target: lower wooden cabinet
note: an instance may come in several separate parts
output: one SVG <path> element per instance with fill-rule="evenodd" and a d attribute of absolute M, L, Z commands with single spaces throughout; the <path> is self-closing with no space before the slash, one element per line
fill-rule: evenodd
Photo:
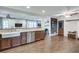
<path fill-rule="evenodd" d="M 0 51 L 1 49 L 1 39 L 0 41 Z"/>
<path fill-rule="evenodd" d="M 19 46 L 19 45 L 26 44 L 27 42 L 29 40 L 29 42 L 34 42 L 34 41 L 38 41 L 44 39 L 44 32 L 43 31 L 35 31 L 35 32 L 31 32 L 31 36 L 29 37 L 29 35 L 27 35 L 27 32 L 23 32 L 23 33 L 22 32 L 20 36 L 17 37 L 11 37 L 11 38 L 0 38 L 0 50 L 7 49 L 8 48 Z M 32 38 L 29 40 L 29 38 Z M 29 38 L 28 38 L 29 37 Z M 27 38 L 28 38 L 28 39 Z"/>
<path fill-rule="evenodd" d="M 13 47 L 21 45 L 21 37 L 19 36 L 17 37 L 12 38 L 11 43 L 12 48 Z"/>
<path fill-rule="evenodd" d="M 65 29 L 61 28 L 59 29 L 58 30 L 58 35 L 60 36 L 64 36 L 64 30 Z"/>
<path fill-rule="evenodd" d="M 11 46 L 11 40 L 8 38 L 0 40 L 0 48 L 1 50 L 4 49 L 12 47 Z"/>
<path fill-rule="evenodd" d="M 0 38 L 0 50 L 1 50 L 13 47 L 20 45 L 21 45 L 21 38 L 19 37 L 14 37 L 12 38 Z"/>
<path fill-rule="evenodd" d="M 26 44 L 27 42 L 27 32 L 22 32 L 21 35 L 21 44 Z"/>
<path fill-rule="evenodd" d="M 44 40 L 45 36 L 45 35 L 44 31 L 41 31 L 41 39 Z"/>
<path fill-rule="evenodd" d="M 42 31 L 36 31 L 35 34 L 35 39 L 36 41 L 44 39 L 44 32 Z"/>

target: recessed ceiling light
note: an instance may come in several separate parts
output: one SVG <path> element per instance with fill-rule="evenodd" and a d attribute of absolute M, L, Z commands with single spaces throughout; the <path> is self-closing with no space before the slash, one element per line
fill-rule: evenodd
<path fill-rule="evenodd" d="M 67 18 L 71 16 L 69 15 L 63 15 Z"/>
<path fill-rule="evenodd" d="M 25 7 L 28 9 L 31 7 L 29 6 Z"/>
<path fill-rule="evenodd" d="M 45 13 L 47 11 L 43 10 L 42 9 L 42 13 Z"/>

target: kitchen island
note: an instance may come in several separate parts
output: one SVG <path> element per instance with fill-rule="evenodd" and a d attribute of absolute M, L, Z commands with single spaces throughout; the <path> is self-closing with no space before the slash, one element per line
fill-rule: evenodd
<path fill-rule="evenodd" d="M 5 30 L 7 29 L 3 30 L 0 30 L 0 51 L 11 48 L 23 45 L 36 42 L 40 40 L 44 40 L 44 29 L 40 28 L 27 29 L 23 28 L 19 28 L 15 29 L 9 29 Z"/>

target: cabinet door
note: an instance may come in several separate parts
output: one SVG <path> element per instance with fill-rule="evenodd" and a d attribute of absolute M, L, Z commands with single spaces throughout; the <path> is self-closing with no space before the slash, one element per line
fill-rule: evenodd
<path fill-rule="evenodd" d="M 35 39 L 36 41 L 44 39 L 44 32 L 42 31 L 36 31 L 35 34 Z"/>
<path fill-rule="evenodd" d="M 63 36 L 64 36 L 64 30 L 65 29 L 61 28 L 59 29 L 58 30 L 58 35 Z"/>
<path fill-rule="evenodd" d="M 45 36 L 44 31 L 41 31 L 40 36 L 41 36 L 41 40 L 43 40 Z"/>
<path fill-rule="evenodd" d="M 18 46 L 21 45 L 21 38 L 19 36 L 17 37 L 12 38 L 12 47 Z"/>
<path fill-rule="evenodd" d="M 1 49 L 1 39 L 0 41 L 0 51 Z"/>
<path fill-rule="evenodd" d="M 0 40 L 1 42 L 1 49 L 4 49 L 12 47 L 11 46 L 11 40 L 7 38 L 5 39 Z"/>
<path fill-rule="evenodd" d="M 27 34 L 28 33 L 24 32 L 22 33 L 21 34 L 21 44 L 26 44 L 27 42 Z"/>
<path fill-rule="evenodd" d="M 35 33 L 35 38 L 36 42 L 38 40 L 40 40 L 40 33 L 41 32 L 37 31 Z"/>

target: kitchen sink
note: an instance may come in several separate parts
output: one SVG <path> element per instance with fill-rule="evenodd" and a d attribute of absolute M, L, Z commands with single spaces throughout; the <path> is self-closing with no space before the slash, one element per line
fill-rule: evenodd
<path fill-rule="evenodd" d="M 4 38 L 15 37 L 20 36 L 20 32 L 8 32 L 6 33 L 2 33 L 2 38 Z"/>

